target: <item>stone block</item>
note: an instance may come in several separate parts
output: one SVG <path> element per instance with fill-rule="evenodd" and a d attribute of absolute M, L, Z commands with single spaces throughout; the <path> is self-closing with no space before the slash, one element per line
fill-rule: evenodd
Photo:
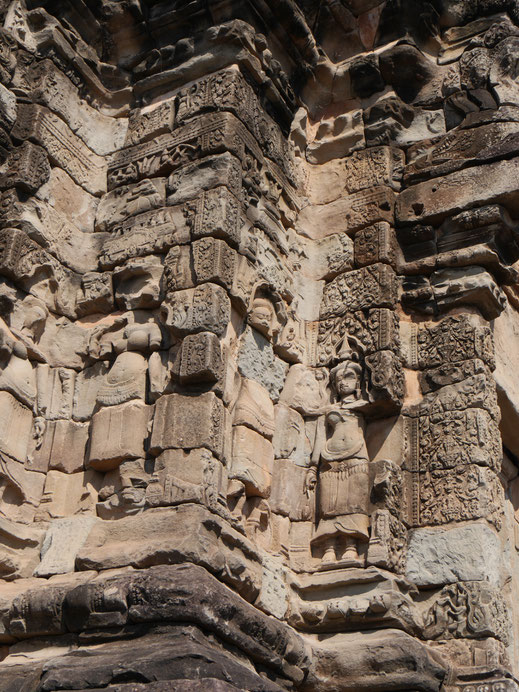
<path fill-rule="evenodd" d="M 343 233 L 336 233 L 316 242 L 312 242 L 309 247 L 307 252 L 299 260 L 301 267 L 301 271 L 316 280 L 324 279 L 328 280 L 333 278 L 337 275 L 354 268 L 354 257 L 353 242 L 351 238 Z M 298 246 L 303 242 L 301 236 L 297 236 L 297 242 Z"/>
<path fill-rule="evenodd" d="M 27 469 L 46 473 L 48 469 L 54 469 L 67 473 L 73 473 L 84 468 L 85 451 L 88 440 L 89 430 L 89 423 L 78 423 L 71 420 L 53 420 L 47 421 L 41 419 L 45 428 L 41 439 L 37 442 L 36 447 L 29 456 L 26 463 Z"/>
<path fill-rule="evenodd" d="M 70 474 L 55 470 L 50 470 L 45 476 L 38 474 L 44 481 L 45 485 L 39 506 L 35 515 L 35 521 L 49 521 L 54 519 L 68 517 L 78 514 L 94 514 L 98 488 L 100 488 L 102 475 L 89 468 L 83 473 Z"/>
<path fill-rule="evenodd" d="M 215 510 L 223 504 L 227 485 L 227 477 L 224 467 L 220 461 L 214 458 L 208 449 L 196 449 L 187 451 L 182 449 L 168 449 L 160 454 L 155 461 L 155 466 L 146 490 L 146 504 L 152 507 L 175 505 L 190 502 L 202 504 Z"/>
<path fill-rule="evenodd" d="M 279 620 L 284 620 L 289 604 L 289 590 L 286 581 L 286 568 L 281 557 L 277 557 L 265 556 L 262 562 L 263 569 L 261 589 L 257 600 L 254 605 L 268 614 Z"/>
<path fill-rule="evenodd" d="M 502 485 L 497 475 L 488 468 L 467 464 L 454 469 L 430 471 L 421 473 L 411 472 L 404 472 L 404 482 L 406 490 L 407 505 L 409 512 L 408 524 L 413 527 L 436 526 L 457 522 L 485 519 L 499 530 L 502 526 L 504 494 Z"/>
<path fill-rule="evenodd" d="M 64 574 L 75 571 L 75 559 L 77 554 L 86 540 L 93 526 L 97 521 L 95 517 L 89 516 L 76 516 L 68 518 L 53 520 L 45 535 L 41 550 L 41 561 L 34 571 L 35 576 L 46 577 L 56 574 Z"/>
<path fill-rule="evenodd" d="M 110 153 L 123 145 L 128 123 L 127 118 L 121 117 L 116 118 L 100 113 L 98 109 L 88 104 L 81 95 L 81 91 L 71 80 L 73 74 L 66 74 L 49 58 L 37 61 L 30 65 L 27 76 L 30 87 L 30 96 L 31 100 L 49 108 L 56 113 L 67 123 L 70 128 L 92 151 L 102 156 Z"/>
<path fill-rule="evenodd" d="M 0 391 L 0 450 L 9 456 L 23 463 L 25 462 L 27 456 L 33 421 L 32 412 L 6 391 Z"/>
<path fill-rule="evenodd" d="M 247 599 L 256 599 L 261 583 L 261 566 L 259 556 L 253 544 L 204 507 L 194 504 L 183 504 L 163 511 L 155 510 L 138 515 L 110 521 L 100 521 L 94 526 L 76 559 L 76 568 L 80 570 L 96 570 L 130 566 L 138 569 L 167 562 L 172 563 L 188 562 L 200 565 L 234 588 Z"/>
<path fill-rule="evenodd" d="M 44 529 L 30 524 L 26 525 L 0 517 L 0 575 L 3 580 L 21 579 L 31 577 L 40 559 L 40 549 L 44 536 Z M 0 637 L 4 634 L 0 624 Z M 4 582 L 4 598 L 7 590 Z M 0 607 L 3 611 L 3 602 Z"/>
<path fill-rule="evenodd" d="M 460 269 L 454 268 L 444 269 L 433 273 L 430 278 L 433 297 L 439 311 L 443 312 L 451 309 L 459 305 L 473 305 L 480 310 L 481 314 L 489 321 L 495 319 L 503 310 L 507 304 L 506 296 L 496 283 L 490 273 L 481 267 L 472 266 Z"/>
<path fill-rule="evenodd" d="M 189 163 L 173 172 L 167 180 L 167 204 L 172 205 L 180 204 L 198 196 L 201 190 L 208 190 L 219 187 L 224 186 L 237 197 L 241 196 L 242 188 L 242 170 L 240 160 L 228 153 L 224 153 L 218 156 L 203 158 L 193 163 Z"/>
<path fill-rule="evenodd" d="M 167 296 L 162 306 L 162 312 L 166 326 L 176 334 L 181 335 L 203 331 L 210 331 L 218 336 L 222 335 L 230 321 L 231 306 L 229 297 L 224 289 L 216 284 L 207 283 L 194 288 L 175 292 Z"/>
<path fill-rule="evenodd" d="M 241 217 L 239 200 L 225 187 L 220 187 L 211 190 L 205 191 L 195 201 L 186 203 L 185 210 L 188 225 L 191 230 L 191 236 L 194 240 L 210 236 L 223 239 L 232 245 L 237 246 L 240 241 Z"/>
<path fill-rule="evenodd" d="M 13 128 L 12 135 L 19 139 L 33 139 L 47 150 L 50 160 L 56 165 L 63 169 L 80 185 L 92 194 L 96 195 L 106 191 L 106 165 L 104 159 L 93 152 L 74 134 L 63 120 L 46 108 L 38 105 L 25 103 L 20 105 L 17 120 Z"/>
<path fill-rule="evenodd" d="M 5 391 L 10 393 L 21 403 L 32 409 L 35 403 L 36 395 L 36 374 L 31 361 L 27 359 L 27 355 L 23 345 L 20 343 L 14 343 L 14 351 L 0 369 L 0 391 Z M 19 357 L 16 352 L 19 353 L 25 357 Z M 5 345 L 8 350 L 12 347 Z"/>
<path fill-rule="evenodd" d="M 347 194 L 351 194 L 380 185 L 387 185 L 398 191 L 403 171 L 404 159 L 403 152 L 396 148 L 382 146 L 354 152 L 351 156 L 330 161 L 310 169 L 307 186 L 307 194 L 310 201 L 317 204 L 325 204 L 335 200 Z"/>
<path fill-rule="evenodd" d="M 319 321 L 317 339 L 317 355 L 316 360 L 318 365 L 329 365 L 337 359 L 345 336 L 353 333 L 360 343 L 365 354 L 370 355 L 376 352 L 391 350 L 398 354 L 400 353 L 399 321 L 394 311 L 387 308 L 374 308 L 366 311 L 347 312 L 339 317 L 331 317 Z"/>
<path fill-rule="evenodd" d="M 405 688 L 412 689 L 418 685 L 425 692 L 433 692 L 439 689 L 445 677 L 447 669 L 427 647 L 415 637 L 396 629 L 386 629 L 381 632 L 366 632 L 360 638 L 357 632 L 341 633 L 334 637 L 327 637 L 313 646 L 313 655 L 314 665 L 305 683 L 306 690 L 318 689 L 329 684 L 330 676 L 333 676 L 341 692 L 364 692 L 379 687 L 386 692 L 399 692 Z"/>
<path fill-rule="evenodd" d="M 347 312 L 378 307 L 394 308 L 397 300 L 397 285 L 395 272 L 390 266 L 380 263 L 348 272 L 340 275 L 327 284 L 324 289 L 320 312 L 321 319 L 342 315 Z"/>
<path fill-rule="evenodd" d="M 204 332 L 197 334 L 190 334 L 183 338 L 180 357 L 180 371 L 179 375 L 181 384 L 197 383 L 204 382 L 217 382 L 223 377 L 224 365 L 222 356 L 220 343 L 218 337 L 210 332 Z"/>
<path fill-rule="evenodd" d="M 471 319 L 470 315 L 449 316 L 433 326 L 409 325 L 401 324 L 405 359 L 408 367 L 422 370 L 450 363 L 457 363 L 474 358 L 478 358 L 487 364 L 491 370 L 495 367 L 494 348 L 490 328 L 477 319 Z"/>
<path fill-rule="evenodd" d="M 405 177 L 407 184 L 422 180 L 443 176 L 465 167 L 469 164 L 482 163 L 496 158 L 495 148 L 506 138 L 519 132 L 519 124 L 515 122 L 497 122 L 469 129 L 452 131 L 442 137 L 423 141 L 410 147 L 408 153 L 408 164 L 405 169 Z M 514 148 L 512 136 L 509 140 L 509 154 L 517 153 L 516 145 Z"/>
<path fill-rule="evenodd" d="M 321 121 L 313 141 L 309 143 L 306 149 L 306 158 L 310 164 L 323 164 L 333 159 L 344 158 L 356 150 L 364 148 L 365 144 L 363 119 L 361 109 L 349 113 L 338 115 L 337 117 Z"/>
<path fill-rule="evenodd" d="M 89 367 L 87 367 L 77 374 L 74 391 L 73 404 L 73 420 L 84 421 L 90 420 L 96 406 L 97 396 L 99 389 L 104 382 L 106 374 L 109 370 L 109 364 L 103 361 L 100 361 Z"/>
<path fill-rule="evenodd" d="M 46 477 L 42 474 L 30 471 L 25 468 L 23 464 L 6 456 L 0 456 L 0 513 L 9 519 L 23 523 L 32 523 L 36 511 L 40 502 Z"/>
<path fill-rule="evenodd" d="M 161 289 L 161 282 L 163 271 L 161 258 L 152 256 L 135 258 L 127 262 L 122 266 L 115 269 L 112 274 L 114 287 L 114 296 L 117 306 L 123 310 L 153 309 L 159 306 L 162 300 Z"/>
<path fill-rule="evenodd" d="M 216 238 L 208 237 L 193 242 L 192 246 L 193 267 L 196 283 L 214 282 L 223 285 L 228 291 L 232 288 L 236 272 L 238 260 L 237 253 L 224 241 Z"/>
<path fill-rule="evenodd" d="M 424 636 L 430 640 L 475 639 L 481 639 L 483 632 L 486 636 L 499 640 L 506 646 L 510 640 L 511 624 L 508 608 L 504 599 L 502 589 L 494 588 L 484 581 L 465 581 L 455 583 L 444 587 L 434 600 L 424 618 Z M 451 627 L 454 618 L 455 627 Z M 475 617 L 478 623 L 475 627 Z"/>
<path fill-rule="evenodd" d="M 380 262 L 395 266 L 397 256 L 395 235 L 389 223 L 385 222 L 380 222 L 361 230 L 355 235 L 354 244 L 354 251 L 355 263 L 357 267 L 361 267 L 371 265 Z"/>
<path fill-rule="evenodd" d="M 247 496 L 269 497 L 271 490 L 272 475 L 274 460 L 273 448 L 271 443 L 255 431 L 242 425 L 235 425 L 233 429 L 233 438 L 232 461 L 229 473 L 229 479 L 236 479 L 244 483 Z"/>
<path fill-rule="evenodd" d="M 289 560 L 291 569 L 297 572 L 304 572 L 308 570 L 308 565 L 313 565 L 310 543 L 314 533 L 314 523 L 310 521 L 299 521 L 297 522 L 291 522 L 290 526 L 289 545 Z"/>
<path fill-rule="evenodd" d="M 18 187 L 25 192 L 34 193 L 49 180 L 51 171 L 47 155 L 44 149 L 27 141 L 10 151 L 6 163 L 0 167 L 1 174 L 0 179 L 0 190 L 7 190 L 13 187 Z"/>
<path fill-rule="evenodd" d="M 112 282 L 112 275 L 108 272 L 86 272 L 81 279 L 81 290 L 78 294 L 76 307 L 79 318 L 88 314 L 97 313 L 111 313 L 114 309 L 114 302 Z"/>
<path fill-rule="evenodd" d="M 150 451 L 154 456 L 167 449 L 190 449 L 205 447 L 214 453 L 216 457 L 221 458 L 223 454 L 224 444 L 224 437 L 226 433 L 226 413 L 222 402 L 212 391 L 195 396 L 187 396 L 179 394 L 164 395 L 158 399 L 155 405 L 155 413 L 151 438 Z"/>
<path fill-rule="evenodd" d="M 401 359 L 392 350 L 374 352 L 366 357 L 365 361 L 369 375 L 368 390 L 368 398 L 372 406 L 373 411 L 392 413 L 400 409 L 404 401 L 405 389 L 405 382 Z"/>
<path fill-rule="evenodd" d="M 38 364 L 36 371 L 37 386 L 38 390 L 37 401 L 37 411 L 38 415 L 43 416 L 48 420 L 69 419 L 72 414 L 73 397 L 76 377 L 77 373 L 73 370 L 68 368 L 52 368 L 46 364 Z"/>
<path fill-rule="evenodd" d="M 374 566 L 400 574 L 405 573 L 408 535 L 405 527 L 388 509 L 376 509 L 371 516 L 371 533 L 365 562 L 369 566 Z"/>
<path fill-rule="evenodd" d="M 300 413 L 283 403 L 279 403 L 274 407 L 275 419 L 275 430 L 273 438 L 274 455 L 276 459 L 291 459 L 296 465 L 303 466 L 308 466 L 310 459 L 310 453 L 311 447 L 310 442 L 306 434 L 304 420 Z"/>
<path fill-rule="evenodd" d="M 443 404 L 441 395 L 431 402 L 431 413 L 407 420 L 407 428 L 405 435 L 408 450 L 403 461 L 403 468 L 411 471 L 422 472 L 450 469 L 460 469 L 464 466 L 472 464 L 488 467 L 496 472 L 500 470 L 502 454 L 500 433 L 496 422 L 488 411 L 477 407 L 478 401 L 470 402 L 475 408 L 465 408 L 463 398 L 448 410 L 436 413 L 435 409 Z M 487 382 L 485 377 L 481 382 L 482 384 Z M 470 388 L 470 379 L 466 386 Z"/>
<path fill-rule="evenodd" d="M 277 401 L 289 366 L 275 355 L 271 344 L 265 337 L 256 330 L 247 327 L 241 339 L 238 357 L 238 370 L 244 377 L 255 380 L 267 389 L 273 401 Z"/>
<path fill-rule="evenodd" d="M 300 364 L 296 364 L 291 366 L 287 376 L 283 390 L 280 397 L 280 403 L 284 404 L 303 414 L 311 415 L 322 408 L 325 404 L 329 402 L 329 395 L 326 389 L 328 383 L 329 375 L 326 369 L 322 368 L 311 368 Z"/>
<path fill-rule="evenodd" d="M 296 225 L 296 230 L 303 235 L 315 239 L 319 239 L 334 233 L 346 233 L 352 236 L 361 229 L 380 221 L 392 223 L 394 216 L 395 194 L 389 187 L 377 186 L 341 198 L 328 204 L 307 206 L 300 212 Z"/>
<path fill-rule="evenodd" d="M 97 470 L 106 471 L 115 468 L 125 459 L 141 458 L 145 456 L 145 444 L 149 434 L 148 427 L 152 415 L 153 407 L 147 405 L 140 401 L 133 401 L 120 405 L 103 408 L 93 416 L 90 434 L 90 446 L 88 454 L 88 466 Z"/>
<path fill-rule="evenodd" d="M 4 86 L 0 84 L 0 122 L 10 128 L 15 122 L 17 115 L 16 95 Z"/>
<path fill-rule="evenodd" d="M 425 528 L 415 529 L 410 532 L 407 558 L 406 577 L 418 586 L 426 588 L 441 586 L 459 581 L 484 581 L 495 587 L 499 587 L 502 583 L 501 564 L 501 544 L 497 533 L 484 523 L 475 523 L 449 529 L 431 529 Z"/>
<path fill-rule="evenodd" d="M 109 231 L 123 223 L 127 219 L 163 206 L 165 202 L 164 179 L 146 179 L 136 184 L 118 187 L 117 189 L 104 195 L 97 206 L 95 227 L 97 231 Z"/>
<path fill-rule="evenodd" d="M 168 99 L 145 109 L 136 109 L 132 110 L 128 119 L 128 128 L 126 136 L 125 145 L 132 145 L 147 141 L 161 134 L 171 132 L 174 126 L 175 110 L 175 103 L 174 99 Z"/>
<path fill-rule="evenodd" d="M 514 181 L 517 177 L 519 166 L 519 158 L 491 163 L 454 172 L 437 179 L 420 183 L 405 190 L 400 194 L 395 211 L 397 220 L 401 223 L 437 223 L 449 216 L 460 212 L 472 206 L 475 199 L 479 205 L 495 203 L 504 204 L 513 215 L 517 215 L 519 209 Z"/>
<path fill-rule="evenodd" d="M 182 209 L 178 207 L 161 207 L 126 218 L 112 228 L 110 233 L 104 240 L 99 257 L 99 265 L 102 270 L 110 269 L 132 258 L 167 252 L 173 245 L 189 243 L 190 235 Z"/>

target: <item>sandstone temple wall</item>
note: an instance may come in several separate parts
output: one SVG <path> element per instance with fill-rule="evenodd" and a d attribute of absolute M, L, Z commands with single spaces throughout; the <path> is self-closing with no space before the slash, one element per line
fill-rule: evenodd
<path fill-rule="evenodd" d="M 515 0 L 0 0 L 0 692 L 48 692 L 58 690 L 270 692 L 507 692 L 519 689 L 519 6 Z"/>

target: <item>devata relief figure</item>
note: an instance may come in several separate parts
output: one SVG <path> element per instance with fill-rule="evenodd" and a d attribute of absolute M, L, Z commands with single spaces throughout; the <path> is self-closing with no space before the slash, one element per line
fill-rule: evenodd
<path fill-rule="evenodd" d="M 341 362 L 330 372 L 330 380 L 336 400 L 324 410 L 318 423 L 314 448 L 307 483 L 309 489 L 317 485 L 317 526 L 311 543 L 322 555 L 322 566 L 356 566 L 362 564 L 358 551 L 359 544 L 369 540 L 369 481 L 368 466 L 369 460 L 364 435 L 364 418 L 359 409 L 366 403 L 361 399 L 362 368 L 351 349 L 348 347 L 341 352 Z"/>

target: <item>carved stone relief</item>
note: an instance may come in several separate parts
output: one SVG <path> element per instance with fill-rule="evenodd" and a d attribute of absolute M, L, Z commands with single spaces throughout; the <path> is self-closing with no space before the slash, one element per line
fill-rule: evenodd
<path fill-rule="evenodd" d="M 1 690 L 194 689 L 322 692 L 329 689 L 443 692 L 519 690 L 517 606 L 519 558 L 516 442 L 519 400 L 515 362 L 519 272 L 517 168 L 519 11 L 511 0 L 462 0 L 187 3 L 100 0 L 95 3 L 12 0 L 0 4 L 0 580 Z"/>

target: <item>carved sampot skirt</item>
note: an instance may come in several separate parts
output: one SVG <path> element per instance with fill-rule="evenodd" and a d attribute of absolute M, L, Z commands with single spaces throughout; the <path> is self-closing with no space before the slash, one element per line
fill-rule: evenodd
<path fill-rule="evenodd" d="M 321 461 L 318 483 L 318 495 L 317 506 L 319 522 L 315 533 L 312 542 L 339 534 L 363 540 L 369 540 L 369 517 L 368 513 L 369 503 L 369 479 L 368 462 L 363 459 L 350 459 L 341 461 Z"/>

